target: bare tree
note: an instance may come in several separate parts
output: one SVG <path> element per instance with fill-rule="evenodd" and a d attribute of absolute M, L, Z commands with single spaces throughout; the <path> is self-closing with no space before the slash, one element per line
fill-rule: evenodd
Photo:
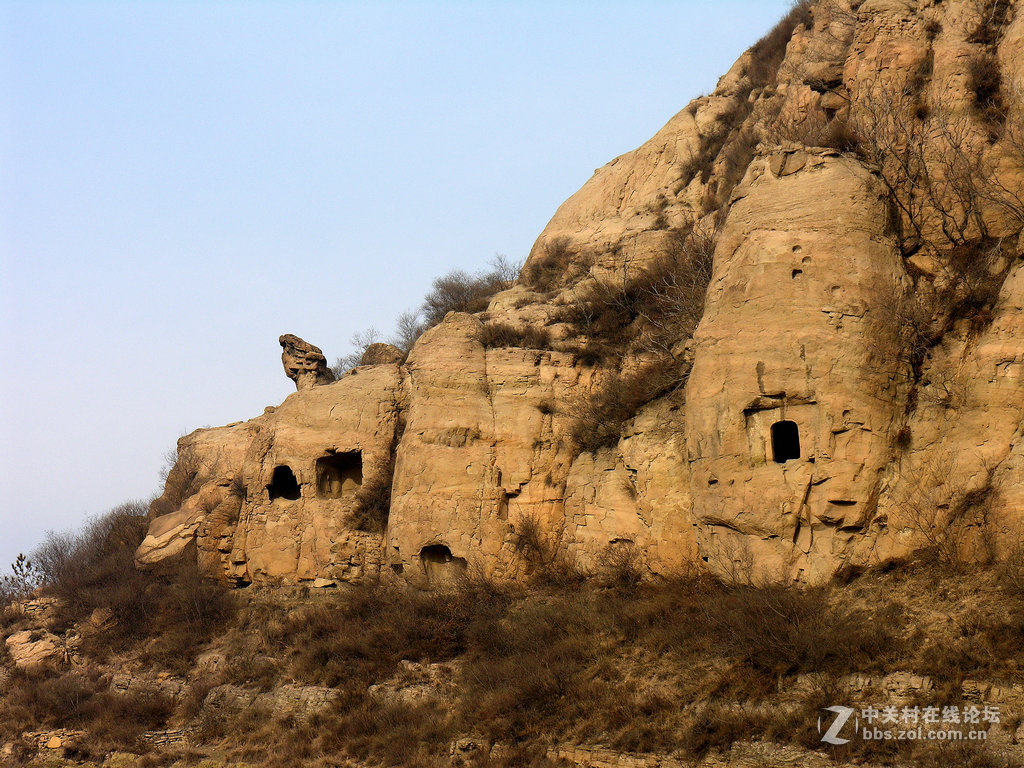
<path fill-rule="evenodd" d="M 396 330 L 391 342 L 395 346 L 405 352 L 409 352 L 415 343 L 427 328 L 426 324 L 419 310 L 412 310 L 401 313 L 396 322 Z"/>
<path fill-rule="evenodd" d="M 925 555 L 946 566 L 957 567 L 977 561 L 978 547 L 984 546 L 987 535 L 989 504 L 994 466 L 986 464 L 982 466 L 983 479 L 980 483 L 975 482 L 959 465 L 956 457 L 949 450 L 932 452 L 918 465 L 904 471 L 896 490 L 895 523 L 912 534 Z"/>
<path fill-rule="evenodd" d="M 359 365 L 366 349 L 371 345 L 381 340 L 381 333 L 372 326 L 363 331 L 354 333 L 350 339 L 351 351 L 337 359 L 330 369 L 337 380 L 346 373 Z"/>

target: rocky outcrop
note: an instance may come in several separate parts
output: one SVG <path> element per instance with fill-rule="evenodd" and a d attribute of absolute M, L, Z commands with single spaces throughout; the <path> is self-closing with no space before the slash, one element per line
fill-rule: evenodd
<path fill-rule="evenodd" d="M 282 349 L 282 362 L 286 375 L 295 382 L 297 391 L 332 382 L 334 378 L 327 365 L 326 359 L 319 348 L 292 334 L 285 334 L 278 339 Z"/>
<path fill-rule="evenodd" d="M 383 343 L 373 343 L 366 347 L 360 360 L 360 366 L 372 365 L 393 364 L 399 364 L 403 362 L 406 356 L 401 350 L 391 344 Z"/>
<path fill-rule="evenodd" d="M 661 575 L 698 563 L 726 577 L 822 582 L 841 568 L 887 561 L 953 539 L 959 557 L 979 558 L 1019 551 L 1024 523 L 1024 273 L 1022 267 L 1024 156 L 1013 128 L 1023 106 L 1015 89 L 1024 67 L 1024 19 L 1014 11 L 1000 28 L 983 30 L 977 2 L 821 0 L 791 15 L 779 34 L 742 55 L 712 93 L 689 104 L 644 145 L 604 166 L 559 208 L 536 242 L 517 285 L 494 296 L 485 313 L 453 313 L 422 335 L 408 355 L 385 343 L 368 347 L 359 366 L 332 383 L 322 351 L 291 335 L 281 336 L 284 367 L 299 391 L 252 421 L 194 433 L 179 441 L 178 457 L 136 559 L 145 567 L 170 557 L 196 557 L 205 572 L 242 583 L 261 581 L 322 585 L 398 575 L 420 585 L 442 585 L 467 574 L 514 580 L 531 571 L 526 540 L 538 537 L 589 573 L 624 564 Z M 715 263 L 701 313 L 669 339 L 641 297 L 666 305 L 665 270 L 702 290 L 705 282 L 685 242 L 693 231 L 713 245 Z M 907 200 L 899 198 L 872 128 L 895 119 L 937 174 Z M 965 157 L 1003 191 L 981 196 L 956 234 L 947 231 L 965 215 L 948 181 Z M 978 100 L 978 60 L 1002 67 L 1000 115 Z M 583 415 L 615 437 L 585 451 L 575 438 Z M 630 398 L 631 410 L 611 426 L 593 421 L 609 418 L 615 398 Z M 972 247 L 986 254 L 966 280 L 963 257 Z M 640 383 L 667 370 L 673 374 L 645 390 Z M 948 116 L 955 132 L 928 115 Z"/>
<path fill-rule="evenodd" d="M 66 662 L 68 657 L 67 649 L 59 637 L 45 630 L 24 630 L 11 634 L 5 641 L 6 648 L 16 667 L 24 669 L 35 669 L 43 667 L 60 665 Z"/>
<path fill-rule="evenodd" d="M 886 229 L 885 189 L 859 162 L 833 153 L 777 152 L 752 163 L 743 182 L 736 188 L 731 213 L 719 240 L 705 314 L 695 336 L 695 361 L 686 392 L 686 431 L 692 493 L 700 550 L 720 573 L 750 561 L 767 574 L 821 581 L 850 559 L 875 517 L 882 473 L 891 458 L 891 436 L 906 399 L 905 375 L 899 366 L 898 331 L 885 309 L 903 298 L 905 271 L 893 236 Z"/>

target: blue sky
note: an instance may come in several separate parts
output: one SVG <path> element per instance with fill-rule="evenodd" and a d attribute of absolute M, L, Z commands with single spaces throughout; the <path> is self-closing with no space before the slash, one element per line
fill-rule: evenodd
<path fill-rule="evenodd" d="M 433 277 L 452 268 L 480 269 L 497 251 L 521 260 L 558 205 L 604 163 L 644 142 L 691 99 L 710 90 L 741 52 L 771 27 L 789 6 L 788 0 L 721 0 L 717 2 L 39 2 L 0 2 L 0 404 L 0 568 L 39 541 L 46 530 L 78 527 L 87 516 L 155 492 L 163 454 L 187 431 L 255 416 L 295 389 L 282 373 L 277 336 L 290 331 L 318 345 L 331 360 L 347 351 L 350 335 L 372 325 L 388 334 L 397 314 L 418 304 Z"/>

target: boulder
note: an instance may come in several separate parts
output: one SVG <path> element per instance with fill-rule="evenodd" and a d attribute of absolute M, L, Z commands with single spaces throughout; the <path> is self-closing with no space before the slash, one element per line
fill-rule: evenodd
<path fill-rule="evenodd" d="M 374 343 L 366 347 L 360 361 L 360 366 L 370 365 L 395 364 L 399 364 L 403 362 L 406 356 L 404 352 L 398 348 L 390 344 L 382 343 Z"/>
<path fill-rule="evenodd" d="M 24 630 L 15 633 L 8 637 L 5 642 L 6 649 L 17 667 L 24 669 L 32 669 L 48 666 L 56 666 L 64 663 L 67 659 L 67 651 L 61 639 L 52 633 L 42 630 Z"/>

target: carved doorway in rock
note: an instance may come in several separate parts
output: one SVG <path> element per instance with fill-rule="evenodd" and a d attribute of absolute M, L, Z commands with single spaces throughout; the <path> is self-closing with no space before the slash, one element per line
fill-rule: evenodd
<path fill-rule="evenodd" d="M 271 481 L 267 486 L 268 495 L 271 502 L 277 499 L 292 500 L 298 500 L 300 497 L 300 488 L 297 480 L 291 468 L 286 465 L 279 465 L 274 469 Z"/>
<path fill-rule="evenodd" d="M 316 465 L 317 487 L 317 494 L 319 498 L 335 499 L 354 497 L 361 486 L 363 481 L 362 464 L 362 457 L 359 450 L 339 453 L 332 453 L 317 460 Z"/>
<path fill-rule="evenodd" d="M 434 587 L 454 586 L 465 572 L 466 568 L 466 559 L 454 557 L 448 547 L 444 545 L 437 544 L 423 547 L 420 552 L 420 559 L 428 585 Z"/>
<path fill-rule="evenodd" d="M 776 463 L 783 463 L 800 458 L 801 454 L 800 446 L 799 431 L 797 424 L 793 421 L 785 420 L 774 423 L 771 427 L 771 441 L 773 458 Z"/>

